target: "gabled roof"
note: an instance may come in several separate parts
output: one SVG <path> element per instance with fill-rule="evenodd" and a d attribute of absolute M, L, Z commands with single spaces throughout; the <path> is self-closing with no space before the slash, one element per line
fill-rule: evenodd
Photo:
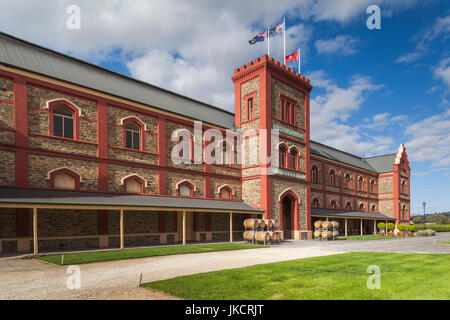
<path fill-rule="evenodd" d="M 372 172 L 378 173 L 393 172 L 393 166 L 396 154 L 391 154 L 368 158 L 363 159 L 363 158 L 357 156 L 314 141 L 310 141 L 310 153 L 312 154 L 353 166 Z"/>
<path fill-rule="evenodd" d="M 21 69 L 84 87 L 167 111 L 180 115 L 226 128 L 232 128 L 234 124 L 234 114 L 213 106 L 193 99 L 123 75 L 90 63 L 43 47 L 14 37 L 10 35 L 0 32 L 0 64 Z"/>
<path fill-rule="evenodd" d="M 184 209 L 206 211 L 237 212 L 258 214 L 264 212 L 243 201 L 232 201 L 208 199 L 191 198 L 167 196 L 157 196 L 107 193 L 67 191 L 34 189 L 20 188 L 0 188 L 0 206 L 3 204 L 28 205 L 31 207 L 35 205 L 43 207 L 58 206 L 86 206 L 87 210 L 90 207 L 117 207 L 125 210 L 132 207 L 134 211 L 137 208 L 147 209 L 145 208 L 163 208 Z"/>

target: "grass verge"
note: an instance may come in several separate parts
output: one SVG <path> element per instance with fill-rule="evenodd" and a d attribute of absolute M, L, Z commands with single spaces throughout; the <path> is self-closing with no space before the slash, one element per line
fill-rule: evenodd
<path fill-rule="evenodd" d="M 450 260 L 448 254 L 415 254 L 360 252 L 334 255 L 259 265 L 249 267 L 212 272 L 174 278 L 162 281 L 147 283 L 143 285 L 181 298 L 203 300 L 207 299 L 218 300 L 228 299 L 233 300 L 253 300 L 284 299 L 296 300 L 351 299 L 450 299 Z M 367 272 L 367 268 L 372 265 L 380 267 L 381 277 L 381 289 L 367 289 L 367 284 L 369 277 L 374 275 Z"/>
<path fill-rule="evenodd" d="M 225 243 L 221 244 L 212 244 L 192 245 L 180 246 L 182 245 L 148 248 L 129 249 L 121 250 L 100 251 L 92 252 L 82 252 L 78 253 L 64 254 L 64 265 L 69 265 L 116 260 L 140 258 L 147 257 L 171 255 L 220 251 L 260 248 L 264 248 L 264 246 L 241 243 Z M 62 254 L 37 257 L 38 259 L 55 264 L 62 265 Z"/>
<path fill-rule="evenodd" d="M 438 244 L 450 245 L 450 241 L 446 242 L 438 242 Z"/>
<path fill-rule="evenodd" d="M 382 240 L 386 239 L 401 238 L 397 236 L 387 236 L 371 235 L 367 235 L 365 236 L 353 236 L 341 237 L 337 237 L 337 240 Z"/>

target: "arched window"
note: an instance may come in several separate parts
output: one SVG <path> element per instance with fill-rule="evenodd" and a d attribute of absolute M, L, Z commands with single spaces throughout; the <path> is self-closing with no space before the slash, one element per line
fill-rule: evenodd
<path fill-rule="evenodd" d="M 313 164 L 311 171 L 311 181 L 315 183 L 319 182 L 318 181 L 318 168 L 314 165 Z"/>
<path fill-rule="evenodd" d="M 330 207 L 334 209 L 338 208 L 337 207 L 336 201 L 334 200 L 333 199 L 330 203 Z"/>
<path fill-rule="evenodd" d="M 233 146 L 225 141 L 220 142 L 219 146 L 221 146 L 222 150 L 222 158 L 221 163 L 227 165 L 232 165 L 233 163 L 233 159 L 234 155 Z"/>
<path fill-rule="evenodd" d="M 137 124 L 134 122 L 130 122 L 125 125 L 125 147 L 131 149 L 140 150 L 141 148 L 141 127 Z"/>
<path fill-rule="evenodd" d="M 407 212 L 406 213 L 407 209 L 406 211 L 406 205 L 403 205 L 402 208 L 402 220 L 406 220 L 406 216 Z"/>
<path fill-rule="evenodd" d="M 193 197 L 194 197 L 194 186 L 190 183 L 186 181 L 181 183 L 178 186 L 178 195 L 182 196 Z"/>
<path fill-rule="evenodd" d="M 282 168 L 286 168 L 286 160 L 287 152 L 286 147 L 282 145 L 282 146 L 279 147 L 279 167 Z"/>
<path fill-rule="evenodd" d="M 124 192 L 138 194 L 144 193 L 145 181 L 139 177 L 137 176 L 131 176 L 123 180 L 123 184 Z"/>
<path fill-rule="evenodd" d="M 293 170 L 297 170 L 298 168 L 298 152 L 297 150 L 293 148 L 290 152 L 289 155 L 289 168 Z"/>
<path fill-rule="evenodd" d="M 352 210 L 352 205 L 350 201 L 346 203 L 345 208 L 347 210 Z"/>
<path fill-rule="evenodd" d="M 74 190 L 79 190 L 80 186 L 80 176 L 77 174 L 67 169 L 59 169 L 61 170 L 57 170 L 50 173 L 50 187 L 53 188 L 57 189 Z"/>
<path fill-rule="evenodd" d="M 359 208 L 360 211 L 365 211 L 365 207 L 363 203 L 360 203 Z"/>
<path fill-rule="evenodd" d="M 364 191 L 364 181 L 363 177 L 360 176 L 358 179 L 358 190 L 360 191 Z"/>
<path fill-rule="evenodd" d="M 314 198 L 312 202 L 312 206 L 316 208 L 319 207 L 320 204 L 318 199 L 316 198 Z"/>
<path fill-rule="evenodd" d="M 231 200 L 232 198 L 232 189 L 227 186 L 222 186 L 224 187 L 220 188 L 219 195 L 220 193 L 220 199 L 227 200 Z"/>
<path fill-rule="evenodd" d="M 334 186 L 335 184 L 335 172 L 332 168 L 329 173 L 329 184 Z"/>
<path fill-rule="evenodd" d="M 253 98 L 249 98 L 247 101 L 247 120 L 253 120 L 255 119 L 254 104 Z"/>
<path fill-rule="evenodd" d="M 346 188 L 351 189 L 352 187 L 352 183 L 350 175 L 347 172 L 345 175 L 345 184 Z"/>
<path fill-rule="evenodd" d="M 370 191 L 371 193 L 375 193 L 376 192 L 375 188 L 375 184 L 374 180 L 371 180 L 370 183 Z"/>
<path fill-rule="evenodd" d="M 67 107 L 63 105 L 59 105 L 54 107 L 53 108 L 53 135 L 55 136 L 67 138 L 74 139 L 74 134 L 75 122 L 74 111 Z"/>
<path fill-rule="evenodd" d="M 406 192 L 407 194 L 406 189 L 406 182 L 403 180 L 401 183 L 401 192 L 405 194 Z"/>
<path fill-rule="evenodd" d="M 371 207 L 371 211 L 374 212 L 376 212 L 376 206 L 374 203 Z"/>

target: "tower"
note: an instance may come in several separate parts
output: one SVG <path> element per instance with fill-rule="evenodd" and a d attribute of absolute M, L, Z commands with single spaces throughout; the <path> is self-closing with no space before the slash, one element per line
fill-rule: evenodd
<path fill-rule="evenodd" d="M 285 238 L 305 239 L 311 236 L 310 199 L 310 172 L 309 168 L 310 158 L 309 140 L 310 136 L 309 117 L 309 96 L 312 88 L 308 79 L 270 57 L 264 55 L 234 70 L 233 80 L 235 87 L 235 125 L 242 130 L 244 136 L 243 149 L 243 156 L 247 153 L 258 155 L 255 163 L 243 162 L 242 167 L 242 196 L 244 200 L 265 210 L 265 218 L 280 219 L 280 224 Z M 268 164 L 261 161 L 266 155 L 277 157 L 279 167 L 275 170 L 269 170 L 273 163 Z M 274 144 L 270 133 L 278 132 L 278 143 Z M 250 143 L 254 137 L 258 137 L 258 143 Z M 261 138 L 262 134 L 268 138 Z"/>

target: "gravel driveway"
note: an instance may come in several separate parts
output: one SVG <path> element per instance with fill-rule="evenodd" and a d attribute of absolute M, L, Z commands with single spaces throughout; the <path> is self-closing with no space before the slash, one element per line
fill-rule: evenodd
<path fill-rule="evenodd" d="M 420 237 L 401 239 L 358 241 L 287 241 L 277 246 L 264 249 L 252 249 L 167 256 L 95 263 L 79 265 L 81 273 L 81 290 L 68 290 L 65 283 L 70 275 L 67 272 L 68 266 L 61 267 L 33 259 L 0 258 L 0 299 L 156 299 L 173 299 L 173 297 L 161 293 L 138 287 L 140 275 L 143 274 L 142 282 L 147 282 L 172 278 L 178 276 L 234 268 L 238 268 L 258 264 L 297 259 L 356 251 L 369 251 L 419 253 L 450 253 L 450 245 L 437 245 L 435 242 L 450 241 L 450 233 L 441 233 L 435 237 Z"/>

